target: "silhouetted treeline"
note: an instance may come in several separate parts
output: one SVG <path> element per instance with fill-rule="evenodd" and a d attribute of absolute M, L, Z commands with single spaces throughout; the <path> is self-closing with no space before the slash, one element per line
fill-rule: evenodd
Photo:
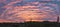
<path fill-rule="evenodd" d="M 21 23 L 0 23 L 0 27 L 60 27 L 60 23 L 56 22 L 50 22 L 46 21 L 42 22 L 38 22 L 32 21 L 34 22 L 30 21 L 29 22 Z"/>

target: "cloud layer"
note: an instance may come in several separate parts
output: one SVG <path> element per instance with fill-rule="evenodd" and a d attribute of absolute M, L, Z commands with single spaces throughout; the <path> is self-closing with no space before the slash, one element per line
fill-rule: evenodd
<path fill-rule="evenodd" d="M 38 21 L 43 21 L 43 20 L 46 21 L 46 20 L 49 20 L 49 21 L 56 21 L 57 17 L 59 13 L 58 12 L 59 9 L 58 9 L 58 4 L 55 4 L 55 3 L 50 3 L 50 2 L 48 3 L 47 2 L 44 3 L 44 2 L 26 2 L 26 0 L 15 0 L 13 1 L 11 0 L 11 1 L 8 0 L 8 1 L 6 0 L 5 1 L 7 1 L 6 3 L 4 3 L 4 0 L 3 1 L 1 0 L 2 2 L 0 2 L 1 8 L 0 8 L 0 19 L 2 19 L 2 20 L 6 20 L 8 23 L 9 21 L 14 21 L 15 22 L 17 21 L 17 22 L 23 22 L 23 21 L 27 21 L 32 19 L 34 21 L 35 20 L 37 21 L 38 20 Z M 7 3 L 7 2 L 9 2 Z M 3 5 L 2 5 L 3 4 Z M 4 21 L 3 22 L 4 22 Z"/>

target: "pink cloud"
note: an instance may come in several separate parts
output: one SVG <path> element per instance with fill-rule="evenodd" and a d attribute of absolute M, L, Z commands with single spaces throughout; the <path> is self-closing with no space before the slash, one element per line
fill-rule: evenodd
<path fill-rule="evenodd" d="M 32 18 L 33 21 L 38 21 L 36 20 L 41 21 L 42 21 L 44 20 L 39 20 L 37 19 L 42 19 L 47 18 L 56 19 L 56 15 L 57 16 L 54 12 L 56 11 L 51 11 L 54 9 L 48 6 L 45 6 L 46 3 L 42 3 L 36 2 L 30 3 L 33 4 L 33 5 L 29 5 L 31 4 L 27 3 L 26 6 L 19 6 L 13 7 L 12 5 L 19 2 L 19 0 L 16 1 L 12 2 L 11 2 L 2 8 L 6 8 L 6 9 L 2 15 L 1 16 L 2 18 L 6 17 L 8 19 L 12 19 L 13 20 L 14 18 L 14 21 L 8 20 L 2 20 L 4 19 L 0 20 L 2 22 L 6 21 L 4 22 L 15 22 L 13 21 L 22 22 L 20 21 L 24 22 L 22 21 L 28 21 Z M 40 4 L 38 6 L 34 6 L 34 3 L 35 4 Z M 52 4 L 52 6 L 55 6 L 55 4 Z M 10 17 L 9 14 L 12 14 Z M 22 17 L 23 20 L 21 20 Z M 52 21 L 51 19 L 50 21 Z M 39 9 L 39 7 L 40 7 L 40 8 Z"/>

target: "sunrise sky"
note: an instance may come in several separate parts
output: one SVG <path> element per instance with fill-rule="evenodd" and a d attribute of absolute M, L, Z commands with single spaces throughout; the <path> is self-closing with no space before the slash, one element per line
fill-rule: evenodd
<path fill-rule="evenodd" d="M 60 9 L 60 4 L 59 0 L 0 0 L 0 22 L 19 22 L 30 21 L 31 18 L 33 22 L 34 21 L 56 21 L 57 20 L 57 16 L 59 16 L 60 18 L 60 11 L 59 7 Z M 42 1 L 48 1 L 46 2 L 40 2 Z M 48 2 L 49 1 L 51 2 Z"/>

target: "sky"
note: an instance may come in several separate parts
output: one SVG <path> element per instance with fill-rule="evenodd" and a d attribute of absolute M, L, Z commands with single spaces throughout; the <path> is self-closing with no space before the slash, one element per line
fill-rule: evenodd
<path fill-rule="evenodd" d="M 57 20 L 57 16 L 59 16 L 60 18 L 60 11 L 59 6 L 60 8 L 60 4 L 59 0 L 0 0 L 0 22 L 19 22 L 30 21 L 32 18 L 32 21 L 56 21 Z M 41 1 L 42 1 L 42 2 L 41 3 Z M 48 2 L 45 2 L 46 1 Z M 50 2 L 49 3 L 49 1 L 50 1 Z"/>

